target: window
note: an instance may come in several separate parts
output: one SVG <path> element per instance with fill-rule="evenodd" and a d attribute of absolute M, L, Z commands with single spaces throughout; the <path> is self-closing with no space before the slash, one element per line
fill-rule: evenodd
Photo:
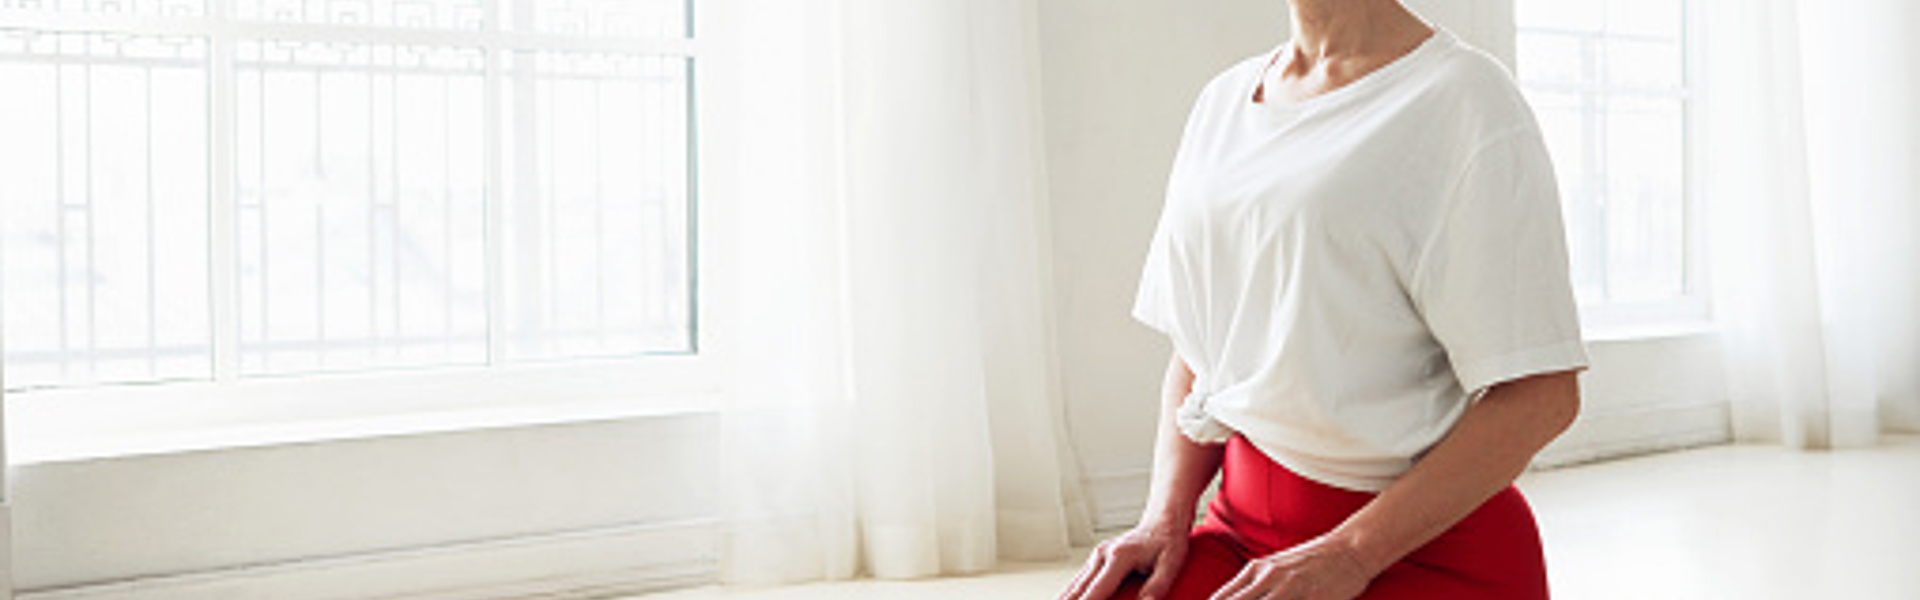
<path fill-rule="evenodd" d="M 337 372 L 692 352 L 695 346 L 692 74 L 694 55 L 687 0 L 0 0 L 0 158 L 6 383 L 12 389 Z"/>
<path fill-rule="evenodd" d="M 1688 3 L 1680 0 L 1517 0 L 1518 77 L 1539 118 L 1559 176 L 1568 229 L 1574 284 L 1584 311 L 1604 322 L 1704 317 L 1705 305 L 1698 228 L 1689 166 L 1690 118 L 1696 96 L 1689 80 Z"/>

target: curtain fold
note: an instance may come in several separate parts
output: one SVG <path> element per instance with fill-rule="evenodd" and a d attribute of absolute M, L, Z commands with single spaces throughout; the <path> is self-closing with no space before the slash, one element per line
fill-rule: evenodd
<path fill-rule="evenodd" d="M 1915 281 L 1920 278 L 1910 241 L 1920 230 L 1912 205 L 1915 197 L 1912 104 L 1915 43 L 1907 39 L 1914 13 L 1897 0 L 1837 4 L 1791 0 L 1706 0 L 1706 63 L 1703 68 L 1706 191 L 1710 200 L 1713 298 L 1723 336 L 1735 438 L 1810 449 L 1875 444 L 1883 410 L 1902 402 L 1913 361 Z"/>
<path fill-rule="evenodd" d="M 1048 267 L 1041 237 L 1045 206 L 1039 135 L 1035 8 L 1026 0 L 842 0 L 804 3 L 726 0 L 707 5 L 703 46 L 713 110 L 702 118 L 703 138 L 717 140 L 707 177 L 723 280 L 713 340 L 729 371 L 721 440 L 725 507 L 723 575 L 731 583 L 773 583 L 866 575 L 901 578 L 984 571 L 1001 558 L 1058 558 L 1089 529 L 1062 427 L 1063 407 L 1054 381 L 1043 283 Z"/>

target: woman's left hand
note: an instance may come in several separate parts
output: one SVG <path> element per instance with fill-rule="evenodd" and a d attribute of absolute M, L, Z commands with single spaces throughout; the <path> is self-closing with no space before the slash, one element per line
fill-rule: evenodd
<path fill-rule="evenodd" d="M 1367 588 L 1374 574 L 1350 547 L 1321 537 L 1280 552 L 1250 561 L 1236 576 L 1212 596 L 1212 600 L 1353 600 Z"/>

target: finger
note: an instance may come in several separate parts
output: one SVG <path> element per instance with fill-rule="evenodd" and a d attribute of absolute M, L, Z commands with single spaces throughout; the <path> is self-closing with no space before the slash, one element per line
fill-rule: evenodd
<path fill-rule="evenodd" d="M 1184 560 L 1184 553 L 1168 550 L 1162 552 L 1156 561 L 1149 577 L 1143 586 L 1139 596 L 1141 600 L 1158 600 L 1170 590 L 1180 571 Z"/>
<path fill-rule="evenodd" d="M 1276 600 L 1304 598 L 1301 591 L 1296 590 L 1287 584 L 1285 578 L 1268 569 L 1261 569 L 1255 573 L 1247 587 L 1240 594 L 1247 600 Z"/>
<path fill-rule="evenodd" d="M 1094 574 L 1098 571 L 1105 559 L 1105 555 L 1101 548 L 1096 548 L 1089 557 L 1087 562 L 1077 574 L 1065 593 L 1061 596 L 1060 600 L 1083 600 L 1086 589 Z"/>
<path fill-rule="evenodd" d="M 1093 578 L 1085 595 L 1085 600 L 1108 600 L 1132 571 L 1132 564 L 1126 564 L 1117 557 L 1108 556 L 1097 573 Z"/>
<path fill-rule="evenodd" d="M 1246 592 L 1248 599 L 1270 600 L 1297 599 L 1306 598 L 1298 592 L 1277 581 L 1271 580 L 1263 580 L 1258 582 Z"/>
<path fill-rule="evenodd" d="M 1233 594 L 1227 597 L 1228 600 L 1275 600 L 1277 592 L 1268 580 L 1257 574 L 1250 574 L 1242 584 Z"/>
<path fill-rule="evenodd" d="M 1090 554 L 1086 562 L 1070 584 L 1067 592 L 1063 595 L 1061 600 L 1078 600 L 1083 596 L 1087 586 L 1105 558 L 1103 547 L 1096 547 Z"/>

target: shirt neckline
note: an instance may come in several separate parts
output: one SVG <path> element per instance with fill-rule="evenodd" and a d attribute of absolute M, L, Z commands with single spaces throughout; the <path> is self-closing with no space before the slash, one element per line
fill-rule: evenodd
<path fill-rule="evenodd" d="M 1269 94 L 1264 94 L 1265 101 L 1253 101 L 1254 92 L 1261 89 L 1267 75 L 1282 57 L 1291 56 L 1295 41 L 1289 38 L 1267 54 L 1261 66 L 1257 68 L 1250 84 L 1241 91 L 1240 100 L 1255 110 L 1277 118 L 1292 118 L 1319 107 L 1331 105 L 1380 85 L 1389 80 L 1422 57 L 1453 39 L 1450 33 L 1434 24 L 1430 35 L 1417 46 L 1384 64 L 1339 87 L 1299 101 L 1278 102 Z"/>

